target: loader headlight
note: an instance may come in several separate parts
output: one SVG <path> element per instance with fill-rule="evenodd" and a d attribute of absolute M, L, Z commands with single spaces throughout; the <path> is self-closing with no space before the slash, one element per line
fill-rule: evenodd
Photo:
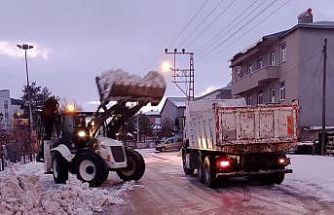
<path fill-rule="evenodd" d="M 77 134 L 79 138 L 84 138 L 88 136 L 86 132 L 87 131 L 81 130 L 80 131 L 79 130 Z"/>

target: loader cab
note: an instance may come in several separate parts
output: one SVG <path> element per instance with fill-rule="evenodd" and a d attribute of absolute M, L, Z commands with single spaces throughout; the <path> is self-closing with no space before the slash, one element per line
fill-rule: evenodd
<path fill-rule="evenodd" d="M 61 117 L 61 130 L 60 141 L 66 145 L 71 148 L 79 148 L 86 147 L 88 143 L 92 138 L 91 139 L 90 132 L 88 122 L 90 121 L 92 113 L 84 112 L 72 112 L 70 113 L 63 113 Z"/>

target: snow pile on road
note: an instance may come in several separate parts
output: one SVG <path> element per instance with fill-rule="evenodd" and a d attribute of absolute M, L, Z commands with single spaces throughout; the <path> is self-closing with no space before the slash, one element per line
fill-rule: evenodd
<path fill-rule="evenodd" d="M 105 71 L 99 76 L 98 85 L 100 89 L 103 98 L 101 99 L 106 100 L 110 99 L 111 92 L 117 91 L 116 86 L 121 86 L 128 87 L 129 92 L 141 94 L 140 90 L 138 91 L 139 88 L 146 89 L 150 89 L 154 88 L 165 89 L 166 87 L 166 83 L 163 76 L 158 72 L 154 71 L 150 71 L 143 79 L 137 75 L 131 75 L 127 72 L 121 69 L 111 70 Z M 132 87 L 133 91 L 130 91 Z"/>
<path fill-rule="evenodd" d="M 36 165 L 27 164 L 29 165 L 21 165 L 24 167 L 18 171 L 12 169 L 4 174 L 0 175 L 0 191 L 1 195 L 0 202 L 0 214 L 93 214 L 93 212 L 100 212 L 104 210 L 104 208 L 113 204 L 120 204 L 124 201 L 119 197 L 124 191 L 133 189 L 135 182 L 128 182 L 123 184 L 121 188 L 116 189 L 90 188 L 88 183 L 83 183 L 75 178 L 72 174 L 65 185 L 56 185 L 50 186 L 53 181 L 52 175 L 37 175 L 42 171 L 37 171 Z M 27 173 L 28 169 L 25 166 L 31 166 L 32 174 L 30 175 L 21 173 Z"/>

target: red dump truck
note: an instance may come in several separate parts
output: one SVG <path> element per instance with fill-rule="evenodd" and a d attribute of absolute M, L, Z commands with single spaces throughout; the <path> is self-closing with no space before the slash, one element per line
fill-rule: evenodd
<path fill-rule="evenodd" d="M 290 160 L 286 157 L 285 152 L 290 148 L 297 144 L 299 106 L 297 101 L 290 104 L 275 104 L 252 106 L 245 105 L 244 99 L 226 99 L 224 100 L 197 100 L 188 102 L 185 113 L 184 145 L 182 149 L 183 168 L 186 175 L 192 175 L 197 169 L 199 180 L 203 183 L 210 187 L 217 185 L 218 179 L 226 179 L 230 177 L 247 176 L 255 177 L 263 183 L 267 184 L 282 183 L 284 179 L 284 175 L 293 171 L 286 167 L 290 164 Z"/>

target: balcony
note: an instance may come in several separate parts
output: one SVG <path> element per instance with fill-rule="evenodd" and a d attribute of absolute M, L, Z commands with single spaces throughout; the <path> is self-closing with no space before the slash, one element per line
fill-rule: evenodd
<path fill-rule="evenodd" d="M 244 92 L 252 89 L 262 85 L 265 82 L 274 80 L 279 78 L 279 73 L 278 66 L 273 66 L 269 65 L 271 66 L 266 66 L 253 72 L 254 73 L 247 74 L 236 80 L 232 83 L 232 92 L 234 95 L 243 93 Z"/>

